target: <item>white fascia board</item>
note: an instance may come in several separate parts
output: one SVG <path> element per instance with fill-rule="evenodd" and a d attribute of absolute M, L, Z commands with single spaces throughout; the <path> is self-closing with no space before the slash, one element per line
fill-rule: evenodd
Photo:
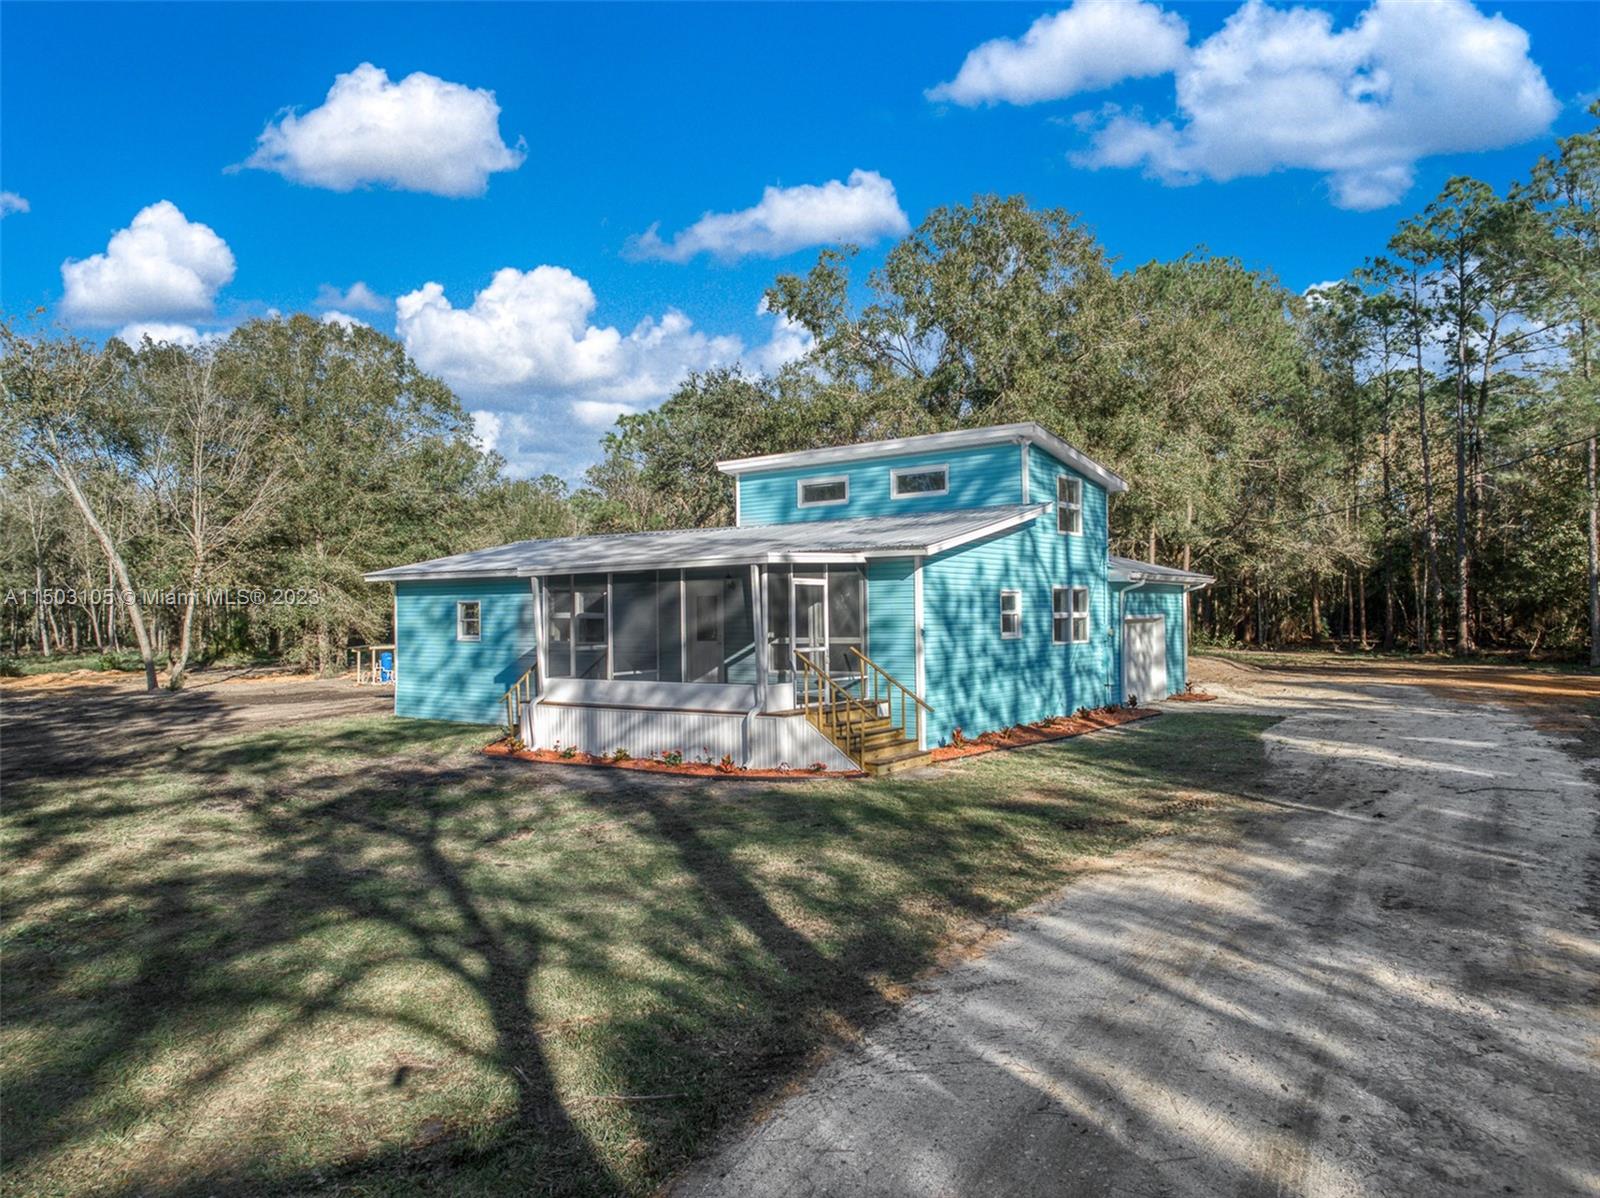
<path fill-rule="evenodd" d="M 1108 574 L 1112 582 L 1138 582 L 1146 584 L 1182 586 L 1193 588 L 1202 588 L 1215 583 L 1215 577 L 1207 575 L 1183 572 L 1165 573 L 1131 570 L 1125 568 L 1111 567 Z"/>
<path fill-rule="evenodd" d="M 514 569 L 451 571 L 432 571 L 428 572 L 408 571 L 402 567 L 362 575 L 364 581 L 375 583 L 391 583 L 403 581 L 464 581 L 515 578 L 521 576 L 521 571 Z"/>
<path fill-rule="evenodd" d="M 1037 504 L 1026 510 L 973 529 L 969 529 L 928 545 L 923 552 L 929 556 L 935 555 L 971 542 L 992 536 L 1032 522 L 1049 510 L 1051 504 Z"/>
<path fill-rule="evenodd" d="M 1124 479 L 1033 421 L 825 448 L 719 461 L 716 468 L 733 476 L 751 472 L 803 467 L 1008 443 L 1024 437 L 1114 494 L 1128 488 Z"/>

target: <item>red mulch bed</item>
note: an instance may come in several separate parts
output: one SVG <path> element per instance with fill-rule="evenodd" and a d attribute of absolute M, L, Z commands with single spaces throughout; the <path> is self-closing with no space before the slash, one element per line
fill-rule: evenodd
<path fill-rule="evenodd" d="M 1058 717 L 1032 724 L 986 733 L 962 744 L 945 746 L 934 749 L 931 756 L 935 763 L 974 756 L 996 751 L 1020 748 L 1065 739 L 1159 715 L 1158 710 L 1148 708 L 1120 709 L 1096 710 L 1085 716 Z"/>
<path fill-rule="evenodd" d="M 550 749 L 515 750 L 498 740 L 484 747 L 485 755 L 549 764 L 621 769 L 681 776 L 738 780 L 789 781 L 819 778 L 855 778 L 865 776 L 861 771 L 834 771 L 810 769 L 782 770 L 724 769 L 715 764 L 698 763 L 687 761 L 674 765 L 655 759 L 630 758 L 619 761 L 611 757 L 600 757 L 581 752 L 565 757 Z"/>
<path fill-rule="evenodd" d="M 1205 702 L 1214 701 L 1218 696 L 1200 691 L 1190 691 L 1169 696 L 1167 701 L 1190 702 Z"/>

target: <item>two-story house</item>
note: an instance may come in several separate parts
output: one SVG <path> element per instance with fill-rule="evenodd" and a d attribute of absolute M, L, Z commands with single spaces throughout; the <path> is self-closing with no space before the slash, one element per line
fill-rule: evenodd
<path fill-rule="evenodd" d="M 512 725 L 528 745 L 647 756 L 670 750 L 758 767 L 824 765 L 881 772 L 921 763 L 933 744 L 1109 703 L 1159 700 L 1186 686 L 1188 592 L 1211 578 L 1108 555 L 1108 497 L 1127 488 L 1119 476 L 1033 422 L 720 462 L 735 481 L 737 522 L 731 527 L 527 541 L 376 572 L 368 580 L 394 583 L 398 715 Z"/>

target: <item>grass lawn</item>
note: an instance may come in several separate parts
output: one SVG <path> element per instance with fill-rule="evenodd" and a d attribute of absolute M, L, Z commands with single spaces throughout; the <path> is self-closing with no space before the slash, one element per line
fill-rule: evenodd
<path fill-rule="evenodd" d="M 1123 730 L 963 762 L 934 779 L 784 784 L 710 783 L 489 761 L 476 752 L 487 731 L 381 718 L 314 724 L 191 747 L 124 773 L 8 786 L 3 818 L 6 883 L 3 978 L 4 1188 L 8 1194 L 644 1194 L 830 1042 L 880 1012 L 922 973 L 981 934 L 986 922 L 1054 891 L 1083 861 L 1194 821 L 1256 785 L 1265 721 L 1195 705 Z"/>

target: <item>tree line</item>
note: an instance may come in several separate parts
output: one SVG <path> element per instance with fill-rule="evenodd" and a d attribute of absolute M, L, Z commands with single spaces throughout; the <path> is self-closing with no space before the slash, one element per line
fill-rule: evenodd
<path fill-rule="evenodd" d="M 369 569 L 525 538 L 576 532 L 566 486 L 555 479 L 508 479 L 499 458 L 474 444 L 471 419 L 447 387 L 419 371 L 395 340 L 365 327 L 348 328 L 296 316 L 243 324 L 219 345 L 192 349 L 145 341 L 137 348 L 0 327 L 5 410 L 0 428 L 5 478 L 0 500 L 0 559 L 10 653 L 137 652 L 151 688 L 162 665 L 176 688 L 193 661 L 232 655 L 290 658 L 325 673 L 342 667 L 347 643 L 373 643 L 393 634 L 390 590 L 361 580 Z"/>
<path fill-rule="evenodd" d="M 811 332 L 814 352 L 772 378 L 721 370 L 692 378 L 656 411 L 620 419 L 587 483 L 586 520 L 592 527 L 620 529 L 731 521 L 732 487 L 710 467 L 716 458 L 1036 418 L 1130 480 L 1111 508 L 1112 551 L 1216 575 L 1199 600 L 1195 631 L 1218 640 L 1259 644 L 1330 640 L 1469 655 L 1484 646 L 1587 654 L 1600 665 L 1596 433 L 1600 428 L 1595 362 L 1600 299 L 1600 130 L 1562 138 L 1505 192 L 1458 177 L 1346 279 L 1296 295 L 1268 274 L 1202 251 L 1121 271 L 1072 213 L 1032 209 L 1020 198 L 983 197 L 934 212 L 866 278 L 860 303 L 848 253 L 825 251 L 806 274 L 779 276 L 766 304 Z"/>
<path fill-rule="evenodd" d="M 1237 260 L 1201 252 L 1122 270 L 1075 215 L 993 195 L 935 210 L 862 280 L 848 250 L 825 250 L 807 272 L 776 277 L 765 303 L 812 335 L 811 352 L 770 376 L 727 368 L 689 376 L 658 409 L 620 418 L 576 491 L 555 478 L 517 479 L 473 441 L 471 419 L 446 385 L 420 372 L 392 337 L 302 317 L 249 321 L 215 346 L 97 344 L 8 322 L 0 326 L 4 414 L 0 419 L 0 567 L 7 653 L 137 652 L 152 687 L 162 665 L 176 687 L 194 662 L 234 654 L 285 656 L 324 672 L 341 667 L 346 646 L 393 636 L 389 590 L 362 582 L 369 569 L 531 537 L 732 523 L 734 494 L 716 459 L 1019 420 L 1039 420 L 1130 480 L 1111 508 L 1112 551 L 1216 575 L 1194 612 L 1197 637 L 1256 644 L 1329 641 L 1462 654 L 1494 647 L 1600 657 L 1597 323 L 1600 317 L 1600 128 L 1561 139 L 1507 190 L 1458 177 L 1346 279 L 1299 294 Z"/>

